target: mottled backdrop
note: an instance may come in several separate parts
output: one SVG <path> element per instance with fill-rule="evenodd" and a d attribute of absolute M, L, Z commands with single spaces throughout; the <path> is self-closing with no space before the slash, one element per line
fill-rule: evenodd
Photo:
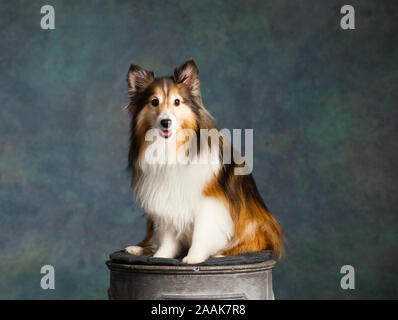
<path fill-rule="evenodd" d="M 132 195 L 127 171 L 128 117 L 123 108 L 127 101 L 125 77 L 131 60 L 154 71 L 158 75 L 167 75 L 189 57 L 193 57 L 200 68 L 204 103 L 223 128 L 254 128 L 254 175 L 267 205 L 280 221 L 288 237 L 287 257 L 274 269 L 274 286 L 276 297 L 288 299 L 311 298 L 317 299 L 398 298 L 398 237 L 397 232 L 398 182 L 398 110 L 397 106 L 398 56 L 398 4 L 393 1 L 351 1 L 356 10 L 356 30 L 343 31 L 340 27 L 342 1 L 88 1 L 8 1 L 0 3 L 0 298 L 65 298 L 107 298 L 109 277 L 105 262 L 110 252 L 135 243 L 143 237 L 145 220 Z M 356 289 L 345 291 L 340 288 L 340 267 L 347 263 L 356 268 Z M 44 291 L 40 287 L 40 267 L 45 264 L 54 265 L 56 273 L 56 289 Z M 55 30 L 41 30 L 40 25 L 40 7 L 49 3 L 55 6 Z"/>

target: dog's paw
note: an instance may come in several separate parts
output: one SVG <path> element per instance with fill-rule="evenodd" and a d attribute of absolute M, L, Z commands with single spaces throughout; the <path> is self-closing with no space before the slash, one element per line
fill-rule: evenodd
<path fill-rule="evenodd" d="M 207 258 L 202 256 L 196 255 L 188 255 L 182 259 L 182 262 L 188 264 L 197 264 L 202 262 L 206 260 Z"/>
<path fill-rule="evenodd" d="M 143 254 L 143 248 L 139 246 L 129 246 L 127 247 L 126 247 L 124 251 L 132 255 L 134 255 L 139 256 Z"/>

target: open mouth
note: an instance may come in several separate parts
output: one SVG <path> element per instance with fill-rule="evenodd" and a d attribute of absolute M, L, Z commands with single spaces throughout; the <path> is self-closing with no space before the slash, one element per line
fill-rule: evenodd
<path fill-rule="evenodd" d="M 172 135 L 172 132 L 169 130 L 165 129 L 161 129 L 160 132 L 161 136 L 167 139 L 168 138 Z"/>

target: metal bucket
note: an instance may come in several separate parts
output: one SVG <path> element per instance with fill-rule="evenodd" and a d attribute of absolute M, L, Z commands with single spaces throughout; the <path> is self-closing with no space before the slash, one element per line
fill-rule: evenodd
<path fill-rule="evenodd" d="M 276 262 L 273 258 L 259 263 L 225 265 L 225 259 L 223 265 L 166 265 L 128 264 L 111 261 L 106 262 L 110 272 L 110 287 L 108 291 L 109 299 L 115 300 L 168 299 L 209 299 L 213 300 L 222 299 L 238 300 L 242 299 L 273 300 L 274 296 L 272 285 L 272 269 Z"/>

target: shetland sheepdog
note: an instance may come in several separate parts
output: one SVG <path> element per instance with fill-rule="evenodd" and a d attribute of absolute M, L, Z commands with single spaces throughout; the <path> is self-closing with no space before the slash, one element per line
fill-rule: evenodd
<path fill-rule="evenodd" d="M 183 263 L 194 264 L 202 262 L 210 257 L 227 256 L 263 250 L 272 250 L 276 256 L 281 256 L 283 249 L 283 235 L 280 225 L 268 210 L 258 190 L 251 174 L 236 174 L 236 170 L 243 167 L 235 161 L 223 161 L 224 151 L 231 144 L 220 136 L 213 140 L 221 142 L 214 148 L 209 135 L 201 132 L 219 132 L 212 117 L 202 103 L 198 68 L 194 61 L 190 59 L 174 70 L 174 76 L 155 78 L 154 73 L 134 64 L 130 66 L 127 76 L 129 95 L 129 103 L 127 108 L 131 117 L 130 145 L 128 166 L 132 173 L 132 185 L 135 195 L 147 217 L 146 236 L 138 245 L 126 247 L 125 251 L 134 255 L 143 255 L 168 258 L 182 258 Z M 197 161 L 201 158 L 209 161 Z"/>

